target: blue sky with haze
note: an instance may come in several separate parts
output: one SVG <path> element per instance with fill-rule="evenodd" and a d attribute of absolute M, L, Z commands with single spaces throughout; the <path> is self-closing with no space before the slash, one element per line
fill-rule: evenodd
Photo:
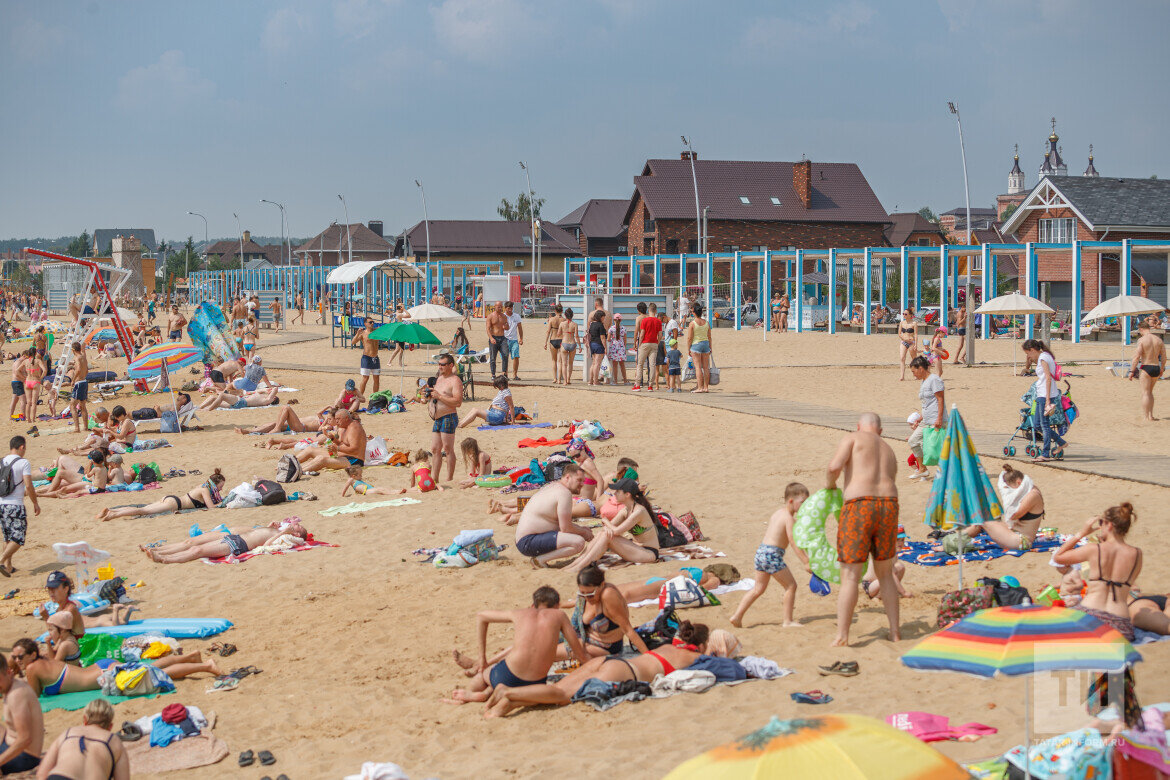
<path fill-rule="evenodd" d="M 25 2 L 3 1 L 0 13 L 0 237 L 74 234 L 98 227 L 153 227 L 170 240 L 203 233 L 202 222 L 186 211 L 206 213 L 212 237 L 234 234 L 233 210 L 255 234 L 279 234 L 279 214 L 260 197 L 285 202 L 293 235 L 309 236 L 343 215 L 337 193 L 345 193 L 352 221 L 382 219 L 390 233 L 417 222 L 422 212 L 414 178 L 424 181 L 431 218 L 495 218 L 495 205 L 525 187 L 518 160 L 527 160 L 547 217 L 559 218 L 589 197 L 627 197 L 646 157 L 677 157 L 684 132 L 704 158 L 849 161 L 858 163 L 888 211 L 958 207 L 964 202 L 957 133 L 945 101 L 955 100 L 963 114 L 973 206 L 988 206 L 1003 189 L 1016 142 L 1031 186 L 1034 182 L 1053 114 L 1071 172 L 1082 171 L 1090 142 L 1103 175 L 1170 177 L 1169 3 L 1152 0 L 939 0 L 935 2 L 693 2 L 689 0 L 413 0 Z"/>

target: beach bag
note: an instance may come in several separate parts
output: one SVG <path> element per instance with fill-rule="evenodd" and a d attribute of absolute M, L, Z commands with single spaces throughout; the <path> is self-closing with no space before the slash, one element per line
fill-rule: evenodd
<path fill-rule="evenodd" d="M 154 419 L 158 416 L 156 410 L 152 408 L 142 408 L 131 411 L 131 418 L 136 421 Z"/>
<path fill-rule="evenodd" d="M 690 542 L 701 541 L 705 539 L 705 537 L 699 526 L 697 520 L 692 512 L 688 512 L 676 517 L 672 517 L 672 525 L 682 533 Z"/>
<path fill-rule="evenodd" d="M 677 547 L 688 543 L 687 537 L 673 525 L 670 515 L 665 513 L 659 513 L 656 519 L 655 527 L 657 532 L 660 548 Z"/>
<path fill-rule="evenodd" d="M 389 408 L 390 399 L 389 394 L 378 393 L 370 397 L 367 403 L 367 410 L 372 413 Z"/>
<path fill-rule="evenodd" d="M 680 575 L 664 582 L 659 592 L 658 605 L 660 610 L 682 608 L 699 607 L 719 604 L 719 600 L 686 575 Z"/>
<path fill-rule="evenodd" d="M 995 606 L 1007 606 L 1030 605 L 1032 600 L 1028 591 L 1022 586 L 1013 586 L 994 577 L 983 577 L 978 580 L 977 585 L 982 586 L 991 586 L 993 590 L 993 601 Z"/>
<path fill-rule="evenodd" d="M 255 484 L 255 488 L 261 495 L 260 504 L 267 506 L 282 503 L 287 500 L 287 495 L 283 487 L 276 482 L 265 479 L 260 479 Z"/>
<path fill-rule="evenodd" d="M 293 455 L 285 454 L 281 458 L 276 467 L 276 481 L 282 483 L 291 483 L 299 480 L 303 473 L 303 469 L 299 461 Z"/>
<path fill-rule="evenodd" d="M 720 369 L 716 366 L 715 361 L 712 355 L 709 361 L 709 379 L 708 384 L 711 386 L 717 386 L 720 382 Z"/>
<path fill-rule="evenodd" d="M 949 592 L 943 596 L 939 607 L 937 619 L 939 628 L 943 628 L 975 612 L 992 607 L 994 603 L 994 587 L 983 585 Z"/>
<path fill-rule="evenodd" d="M 680 623 L 673 608 L 667 608 L 660 611 L 654 620 L 639 626 L 635 629 L 650 650 L 670 643 L 676 634 Z"/>
<path fill-rule="evenodd" d="M 99 597 L 112 603 L 120 602 L 121 598 L 125 596 L 126 592 L 124 586 L 125 579 L 121 577 L 113 577 L 112 579 L 103 581 L 98 593 Z"/>
<path fill-rule="evenodd" d="M 559 480 L 563 474 L 564 469 L 571 461 L 564 453 L 557 453 L 549 457 L 544 464 L 542 470 L 543 475 L 546 482 L 554 482 Z"/>
<path fill-rule="evenodd" d="M 159 481 L 159 476 L 153 465 L 141 464 L 134 482 L 145 485 L 155 483 Z"/>
<path fill-rule="evenodd" d="M 933 466 L 938 465 L 943 443 L 946 433 L 946 428 L 935 428 L 931 426 L 927 426 L 923 432 L 923 466 Z"/>

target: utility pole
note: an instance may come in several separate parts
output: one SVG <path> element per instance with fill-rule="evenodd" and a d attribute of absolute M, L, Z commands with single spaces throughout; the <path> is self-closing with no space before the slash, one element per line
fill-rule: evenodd
<path fill-rule="evenodd" d="M 965 359 L 963 364 L 970 366 L 974 364 L 974 327 L 971 319 L 973 315 L 971 273 L 973 264 L 972 259 L 968 255 L 966 270 L 964 290 L 964 304 L 966 312 Z M 970 247 L 972 229 L 967 166 L 965 156 L 965 148 L 959 111 L 953 102 L 948 102 L 948 109 L 956 118 L 961 149 L 961 156 L 963 168 L 966 203 L 966 245 Z M 948 305 L 945 301 L 940 300 L 940 307 Z M 947 269 L 942 269 L 944 274 Z"/>

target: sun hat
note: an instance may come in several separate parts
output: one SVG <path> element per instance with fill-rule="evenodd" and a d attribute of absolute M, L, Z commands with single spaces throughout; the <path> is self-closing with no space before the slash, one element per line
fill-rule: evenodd
<path fill-rule="evenodd" d="M 73 617 L 71 613 L 65 610 L 59 610 L 49 617 L 47 620 L 48 625 L 56 627 L 65 630 L 71 630 L 73 623 Z"/>
<path fill-rule="evenodd" d="M 352 379 L 347 379 L 344 387 L 348 390 L 352 390 L 356 389 L 356 382 Z"/>

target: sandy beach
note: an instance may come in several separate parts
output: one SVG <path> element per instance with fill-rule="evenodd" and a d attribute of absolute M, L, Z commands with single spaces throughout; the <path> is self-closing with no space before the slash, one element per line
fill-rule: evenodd
<path fill-rule="evenodd" d="M 942 752 L 960 761 L 991 757 L 1023 741 L 1023 682 L 916 673 L 900 665 L 898 657 L 935 629 L 938 599 L 957 584 L 955 567 L 909 567 L 904 583 L 916 596 L 902 602 L 903 640 L 889 643 L 881 604 L 861 598 L 851 648 L 830 649 L 837 601 L 800 590 L 795 608 L 803 628 L 780 628 L 780 590 L 774 587 L 748 612 L 744 629 L 732 629 L 727 619 L 743 594 L 728 594 L 720 606 L 687 611 L 686 618 L 736 632 L 746 652 L 797 670 L 793 676 L 618 707 L 603 714 L 581 705 L 521 711 L 503 720 L 484 720 L 480 706 L 449 706 L 439 701 L 465 679 L 451 659 L 451 649 L 475 650 L 475 612 L 526 606 L 535 587 L 552 584 L 569 601 L 576 587 L 568 572 L 533 570 L 514 548 L 514 533 L 484 512 L 495 491 L 458 488 L 419 496 L 421 503 L 323 518 L 318 511 L 354 500 L 339 497 L 345 475 L 330 471 L 297 485 L 320 498 L 270 507 L 97 522 L 99 509 L 128 502 L 119 495 L 43 501 L 8 587 L 36 593 L 56 564 L 50 544 L 83 540 L 112 553 L 118 575 L 146 584 L 130 590 L 145 617 L 223 617 L 236 626 L 220 638 L 240 647 L 223 665 L 261 667 L 234 691 L 209 693 L 210 679 L 183 679 L 175 696 L 119 704 L 116 724 L 158 711 L 167 702 L 194 704 L 218 714 L 216 733 L 232 751 L 223 763 L 183 773 L 192 779 L 287 773 L 294 780 L 356 774 L 363 761 L 393 761 L 414 777 L 532 777 L 543 773 L 658 778 L 684 760 L 780 717 L 846 712 L 882 718 L 897 711 L 922 710 L 997 727 L 1000 733 L 973 743 L 937 743 Z M 596 418 L 616 435 L 593 448 L 603 474 L 622 456 L 634 457 L 656 503 L 673 513 L 694 512 L 714 549 L 750 577 L 753 554 L 787 483 L 797 479 L 817 491 L 841 431 L 685 403 L 689 396 L 551 387 L 541 322 L 528 320 L 516 403 L 539 410 L 541 421 Z M 917 408 L 917 381 L 899 382 L 895 337 L 782 333 L 717 329 L 712 344 L 724 377 L 711 396 L 755 395 L 880 414 L 899 422 Z M 1110 376 L 1102 363 L 1131 355 L 1122 345 L 1054 343 L 1082 415 L 1069 434 L 1071 459 L 1080 444 L 1170 456 L 1170 385 L 1159 382 L 1156 409 L 1167 421 L 1140 423 L 1137 384 Z M 1170 563 L 1157 540 L 1166 527 L 1170 488 L 1038 465 L 1015 459 L 1045 494 L 1048 524 L 1071 534 L 1092 514 L 1129 499 L 1139 515 L 1128 541 L 1146 550 L 1138 587 L 1153 594 L 1170 592 Z M 271 421 L 273 409 L 201 412 L 203 430 L 165 436 L 174 445 L 133 459 L 204 473 L 170 480 L 160 490 L 136 494 L 131 501 L 152 501 L 197 487 L 216 466 L 224 470 L 228 487 L 272 474 L 280 453 L 253 448 L 262 437 L 236 435 L 234 426 Z M 156 565 L 143 558 L 136 545 L 184 538 L 191 523 L 250 527 L 297 514 L 317 539 L 339 545 L 227 565 Z M 1008 433 L 1018 424 L 1018 400 L 1032 379 L 1011 375 L 1013 352 L 1022 364 L 1018 342 L 977 342 L 977 357 L 989 366 L 945 368 L 947 402 L 957 404 L 970 428 Z M 281 338 L 265 330 L 259 344 L 271 377 L 295 388 L 304 415 L 331 402 L 356 370 L 359 352 L 330 348 L 326 327 L 296 327 L 292 332 L 320 338 L 272 347 Z M 460 529 L 495 528 L 497 542 L 509 545 L 503 559 L 464 570 L 438 570 L 410 554 L 416 548 L 446 546 Z M 401 414 L 363 416 L 367 432 L 384 436 L 394 451 L 428 447 L 432 423 L 418 405 Z M 1044 553 L 964 565 L 965 579 L 1014 574 L 1033 594 L 1059 579 Z M 1170 700 L 1170 641 L 1141 646 L 1144 662 L 1135 669 L 1143 703 Z M 912 539 L 926 539 L 922 518 L 930 484 L 905 481 L 906 442 L 890 441 L 900 460 L 901 519 Z M 470 431 L 498 465 L 522 465 L 543 452 L 515 446 L 529 431 Z M 78 440 L 58 422 L 43 422 L 27 453 L 34 466 L 50 463 L 56 448 Z M 0 646 L 41 632 L 41 622 L 12 614 L 0 622 Z M 620 583 L 674 574 L 680 564 L 668 562 L 618 569 L 608 579 Z M 364 479 L 383 488 L 407 486 L 408 468 L 368 468 Z M 234 757 L 244 749 L 271 750 L 278 764 L 237 771 Z M 854 678 L 820 677 L 816 667 L 837 660 L 857 660 L 862 673 Z M 834 697 L 825 707 L 795 704 L 788 693 L 820 688 Z M 49 738 L 79 720 L 79 714 L 55 711 L 45 716 Z M 424 369 L 425 351 L 408 355 L 406 386 Z M 160 402 L 156 395 L 115 400 L 131 409 Z M 489 650 L 507 645 L 511 631 L 492 628 Z M 468 333 L 477 349 L 486 343 L 481 320 Z M 5 421 L 5 437 L 25 432 L 29 425 Z M 396 389 L 399 380 L 387 366 L 382 386 Z M 486 406 L 491 389 L 481 384 L 475 405 Z M 997 472 L 1003 458 L 983 458 L 987 472 Z M 635 610 L 636 623 L 653 618 L 654 608 Z M 445 341 L 455 326 L 442 323 L 433 329 Z M 211 640 L 185 640 L 184 649 L 207 647 Z"/>

